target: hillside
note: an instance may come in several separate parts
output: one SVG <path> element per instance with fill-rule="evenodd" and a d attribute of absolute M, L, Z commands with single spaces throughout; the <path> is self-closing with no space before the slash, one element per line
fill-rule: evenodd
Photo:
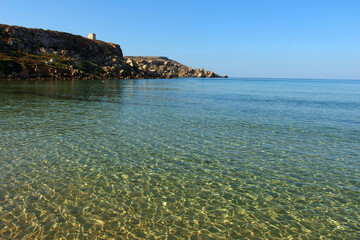
<path fill-rule="evenodd" d="M 123 79 L 156 78 L 202 77 L 221 77 L 213 72 L 202 69 L 193 69 L 168 58 L 164 57 L 124 57 L 122 50 L 119 45 L 112 43 L 108 43 L 97 40 L 93 40 L 77 35 L 61 32 L 39 29 L 34 29 L 0 24 L 0 79 L 99 79 Z"/>

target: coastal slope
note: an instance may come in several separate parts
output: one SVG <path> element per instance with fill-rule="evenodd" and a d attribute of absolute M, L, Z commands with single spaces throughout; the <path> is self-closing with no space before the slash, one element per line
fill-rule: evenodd
<path fill-rule="evenodd" d="M 213 72 L 202 69 L 193 69 L 177 62 L 166 57 L 156 57 L 134 56 L 124 57 L 121 47 L 117 44 L 89 39 L 78 35 L 62 32 L 13 26 L 0 24 L 0 79 L 4 80 L 19 79 L 128 79 L 169 78 L 190 77 L 209 78 L 222 77 Z"/>

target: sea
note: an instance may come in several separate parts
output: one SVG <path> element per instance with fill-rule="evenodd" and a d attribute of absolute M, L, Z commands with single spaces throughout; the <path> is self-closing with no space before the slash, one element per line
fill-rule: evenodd
<path fill-rule="evenodd" d="M 226 79 L 183 79 L 59 81 L 0 81 L 0 239 L 360 239 L 360 81 L 354 80 L 231 78 Z"/>

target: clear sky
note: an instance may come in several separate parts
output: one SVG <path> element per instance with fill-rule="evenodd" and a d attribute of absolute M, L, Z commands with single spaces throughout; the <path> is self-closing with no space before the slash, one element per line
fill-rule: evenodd
<path fill-rule="evenodd" d="M 86 0 L 0 0 L 0 23 L 13 25 L 62 31 L 85 36 L 90 32 L 96 33 L 98 39 L 120 44 L 125 55 L 166 56 L 192 67 L 211 70 L 224 75 L 244 77 L 274 77 L 321 78 L 360 79 L 360 0 L 205 0 L 120 0 L 116 1 L 104 0 L 100 1 Z"/>

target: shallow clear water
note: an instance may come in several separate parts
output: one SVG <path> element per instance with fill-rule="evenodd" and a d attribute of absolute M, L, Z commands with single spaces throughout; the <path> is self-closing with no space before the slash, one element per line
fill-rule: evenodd
<path fill-rule="evenodd" d="M 140 238 L 153 239 L 264 239 L 294 238 L 299 239 L 360 239 L 360 81 L 261 79 L 237 79 L 215 80 L 178 79 L 174 80 L 48 81 L 0 82 L 0 239 L 112 239 Z"/>

